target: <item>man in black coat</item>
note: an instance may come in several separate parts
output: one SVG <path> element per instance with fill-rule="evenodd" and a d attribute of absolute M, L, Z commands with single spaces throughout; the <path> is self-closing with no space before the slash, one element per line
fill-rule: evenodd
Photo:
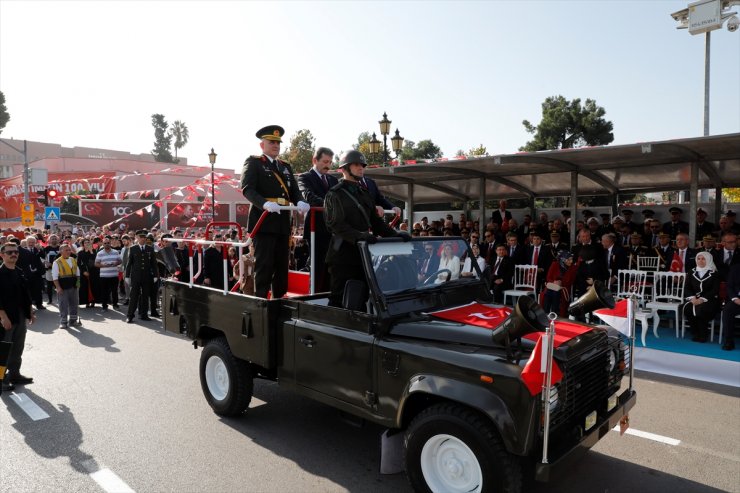
<path fill-rule="evenodd" d="M 418 274 L 418 280 L 423 281 L 439 270 L 440 258 L 438 254 L 435 250 L 433 244 L 429 243 L 424 245 L 424 255 L 419 259 L 418 266 L 419 273 Z"/>
<path fill-rule="evenodd" d="M 310 205 L 302 200 L 299 188 L 290 165 L 278 159 L 280 151 L 281 138 L 285 132 L 283 128 L 277 125 L 271 125 L 258 130 L 256 134 L 263 152 L 262 156 L 251 156 L 246 159 L 242 173 L 241 182 L 242 193 L 251 204 L 248 222 L 248 231 L 253 234 L 253 240 L 255 247 L 255 296 L 265 298 L 271 289 L 273 299 L 280 298 L 287 292 L 289 260 L 289 236 L 291 232 L 291 212 L 281 211 L 280 206 L 296 205 L 301 213 L 307 213 L 310 209 Z M 264 210 L 268 213 L 255 235 L 254 229 Z"/>
<path fill-rule="evenodd" d="M 508 255 L 507 246 L 503 244 L 498 244 L 495 248 L 496 256 L 492 258 L 491 267 L 491 287 L 495 303 L 503 303 L 503 295 L 504 291 L 512 288 L 515 266 L 514 262 Z"/>
<path fill-rule="evenodd" d="M 130 280 L 130 298 L 127 313 L 127 323 L 132 323 L 138 305 L 140 319 L 147 321 L 152 319 L 148 316 L 149 310 L 150 289 L 154 281 L 157 271 L 156 255 L 153 247 L 146 244 L 148 234 L 146 230 L 140 230 L 136 232 L 137 240 L 137 244 L 130 248 L 125 274 L 125 278 Z"/>
<path fill-rule="evenodd" d="M 674 258 L 669 269 L 672 272 L 682 272 L 690 274 L 692 269 L 696 266 L 696 259 L 697 250 L 688 247 L 689 243 L 689 237 L 687 233 L 679 233 L 676 237 L 676 246 L 674 254 Z"/>
<path fill-rule="evenodd" d="M 401 209 L 388 201 L 380 191 L 375 181 L 368 177 L 363 176 L 359 181 L 360 186 L 364 187 L 369 193 L 373 200 L 378 215 L 382 217 L 384 213 L 383 210 L 393 210 L 395 215 L 401 215 Z"/>
<path fill-rule="evenodd" d="M 661 232 L 659 235 L 659 242 L 658 246 L 654 247 L 649 253 L 658 257 L 658 271 L 665 272 L 669 271 L 676 251 L 671 245 L 671 241 L 670 236 L 666 233 Z"/>
<path fill-rule="evenodd" d="M 325 199 L 327 227 L 332 234 L 330 246 L 326 256 L 326 262 L 329 266 L 331 289 L 329 300 L 329 306 L 341 307 L 346 283 L 350 280 L 357 280 L 367 282 L 363 268 L 360 252 L 357 243 L 361 241 L 376 243 L 376 235 L 387 237 L 400 236 L 409 241 L 411 237 L 406 233 L 398 233 L 391 228 L 375 213 L 373 199 L 367 189 L 361 186 L 359 182 L 367 165 L 364 155 L 358 151 L 348 151 L 342 158 L 340 164 L 343 179 L 328 192 Z"/>
<path fill-rule="evenodd" d="M 607 233 L 601 236 L 601 244 L 603 251 L 604 264 L 608 273 L 608 287 L 616 285 L 618 272 L 619 270 L 626 269 L 628 265 L 628 260 L 626 252 L 617 242 L 616 234 L 612 233 Z"/>
<path fill-rule="evenodd" d="M 722 312 L 723 339 L 722 344 L 722 350 L 733 350 L 735 347 L 734 339 L 735 317 L 740 315 L 740 263 L 731 266 L 727 278 L 727 300 Z"/>
<path fill-rule="evenodd" d="M 491 222 L 499 225 L 502 231 L 508 231 L 508 224 L 510 219 L 512 219 L 512 213 L 506 209 L 507 205 L 507 201 L 502 198 L 499 202 L 499 208 L 493 212 L 491 218 Z"/>
<path fill-rule="evenodd" d="M 740 250 L 737 246 L 737 236 L 733 233 L 725 233 L 721 239 L 723 247 L 720 249 L 716 249 L 711 253 L 719 274 L 721 281 L 727 281 L 730 268 L 740 262 Z"/>
<path fill-rule="evenodd" d="M 689 233 L 689 226 L 687 222 L 681 220 L 682 209 L 675 207 L 671 207 L 669 211 L 671 215 L 671 221 L 665 222 L 663 225 L 663 231 L 669 234 L 673 240 L 675 239 L 679 233 Z"/>
<path fill-rule="evenodd" d="M 698 240 L 702 240 L 706 235 L 710 235 L 714 232 L 716 228 L 715 224 L 708 221 L 706 221 L 707 216 L 707 212 L 702 208 L 698 208 L 696 215 L 696 229 L 695 238 Z"/>
<path fill-rule="evenodd" d="M 304 200 L 312 207 L 324 207 L 324 200 L 328 190 L 339 182 L 336 177 L 329 174 L 334 154 L 329 148 L 319 147 L 315 152 L 312 159 L 312 169 L 298 176 L 298 184 Z M 320 211 L 313 211 L 306 215 L 303 232 L 304 238 L 313 249 L 314 270 L 311 274 L 314 280 L 315 292 L 327 291 L 329 287 L 329 278 L 325 263 L 325 257 L 329 247 L 330 234 L 326 227 L 324 212 Z M 314 219 L 314 245 L 310 244 L 311 238 L 311 218 L 313 213 Z"/>
<path fill-rule="evenodd" d="M 540 292 L 544 284 L 547 273 L 553 260 L 551 249 L 544 246 L 540 234 L 537 230 L 533 229 L 530 232 L 530 244 L 525 249 L 524 260 L 525 264 L 532 265 L 537 265 L 537 292 Z"/>
<path fill-rule="evenodd" d="M 210 245 L 205 251 L 203 257 L 204 276 L 203 285 L 215 288 L 221 290 L 224 288 L 223 259 L 223 245 Z M 227 259 L 227 280 L 233 276 L 233 269 L 231 264 Z M 213 241 L 222 242 L 223 238 L 221 234 L 216 234 Z"/>
<path fill-rule="evenodd" d="M 525 255 L 525 247 L 519 244 L 517 233 L 510 232 L 506 234 L 507 252 L 507 256 L 513 261 L 514 265 L 521 265 L 526 263 L 524 259 Z"/>
<path fill-rule="evenodd" d="M 33 379 L 20 373 L 27 329 L 26 324 L 27 319 L 31 325 L 35 319 L 32 309 L 32 302 L 27 280 L 20 268 L 16 268 L 19 255 L 19 247 L 11 242 L 7 242 L 0 247 L 0 255 L 2 262 L 0 269 L 0 340 L 13 343 L 7 364 L 7 380 L 3 379 L 2 391 L 13 391 L 15 384 L 23 384 L 32 383 Z M 1 371 L 5 372 L 4 361 L 0 361 Z"/>

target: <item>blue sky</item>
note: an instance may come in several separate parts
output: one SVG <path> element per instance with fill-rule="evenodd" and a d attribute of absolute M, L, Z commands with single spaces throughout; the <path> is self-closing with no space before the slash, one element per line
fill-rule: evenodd
<path fill-rule="evenodd" d="M 163 113 L 168 121 L 183 120 L 190 128 L 190 142 L 181 152 L 194 165 L 205 165 L 211 146 L 219 153 L 218 166 L 239 170 L 247 155 L 260 151 L 254 132 L 263 125 L 276 123 L 285 127 L 289 136 L 299 129 L 310 129 L 320 144 L 338 151 L 349 149 L 361 131 L 376 131 L 384 110 L 403 136 L 411 140 L 432 139 L 448 157 L 483 143 L 491 154 L 516 152 L 529 138 L 520 121 L 539 122 L 542 101 L 550 95 L 596 99 L 614 124 L 615 144 L 698 136 L 703 133 L 704 37 L 676 29 L 670 14 L 687 6 L 687 1 L 489 1 L 335 2 L 60 1 L 49 2 L 0 0 L 0 85 L 12 118 L 1 137 L 150 153 L 154 143 L 150 114 Z M 740 133 L 740 33 L 723 30 L 712 32 L 711 134 Z"/>

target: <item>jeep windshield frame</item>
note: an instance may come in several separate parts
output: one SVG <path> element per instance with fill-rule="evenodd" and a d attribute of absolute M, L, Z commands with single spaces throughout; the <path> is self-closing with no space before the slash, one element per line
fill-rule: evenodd
<path fill-rule="evenodd" d="M 377 243 L 360 245 L 371 298 L 377 309 L 378 317 L 392 317 L 454 306 L 476 300 L 483 301 L 490 301 L 491 295 L 487 280 L 476 262 L 472 262 L 473 274 L 462 274 L 463 259 L 473 256 L 468 243 L 461 237 L 424 237 L 405 242 L 397 238 L 378 239 Z M 427 257 L 432 265 L 427 267 L 425 276 L 421 275 Z M 460 269 L 445 269 L 450 264 L 460 263 Z"/>

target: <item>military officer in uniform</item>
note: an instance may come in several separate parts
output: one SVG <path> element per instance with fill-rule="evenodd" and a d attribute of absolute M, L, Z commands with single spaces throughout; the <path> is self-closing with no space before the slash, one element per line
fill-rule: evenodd
<path fill-rule="evenodd" d="M 341 307 L 345 285 L 348 280 L 358 280 L 366 282 L 359 250 L 357 246 L 357 241 L 376 242 L 376 235 L 387 237 L 398 236 L 410 241 L 410 237 L 407 233 L 394 231 L 376 214 L 374 201 L 367 189 L 359 185 L 367 165 L 365 157 L 361 152 L 352 150 L 344 154 L 340 162 L 340 170 L 344 178 L 328 192 L 325 198 L 325 211 L 327 227 L 332 234 L 329 249 L 326 255 L 326 262 L 329 267 L 330 279 L 330 289 L 329 306 Z"/>
<path fill-rule="evenodd" d="M 136 309 L 138 304 L 140 319 L 147 321 L 152 319 L 148 316 L 149 310 L 150 287 L 157 281 L 157 266 L 155 252 L 152 246 L 147 245 L 147 230 L 140 230 L 136 232 L 137 240 L 137 244 L 130 248 L 125 274 L 125 278 L 130 280 L 130 299 L 127 314 L 127 323 L 132 323 Z"/>
<path fill-rule="evenodd" d="M 650 253 L 656 255 L 659 260 L 659 271 L 664 272 L 669 271 L 674 257 L 675 250 L 671 245 L 671 239 L 669 234 L 662 232 L 658 234 L 659 242 L 658 246 L 654 247 Z"/>
<path fill-rule="evenodd" d="M 681 216 L 683 212 L 681 208 L 675 207 L 671 207 L 669 211 L 671 215 L 671 221 L 665 222 L 662 228 L 663 232 L 668 233 L 671 237 L 674 241 L 679 233 L 689 233 L 689 224 L 686 222 L 681 220 Z"/>
<path fill-rule="evenodd" d="M 648 250 L 642 243 L 642 235 L 636 232 L 635 232 L 630 235 L 630 244 L 628 252 L 628 257 L 629 261 L 628 266 L 629 269 L 637 269 L 638 256 L 639 257 L 648 255 Z"/>
<path fill-rule="evenodd" d="M 303 214 L 310 210 L 310 205 L 302 200 L 299 188 L 290 165 L 278 159 L 280 151 L 281 138 L 285 132 L 283 128 L 277 125 L 270 125 L 259 130 L 256 134 L 263 152 L 261 156 L 250 156 L 245 162 L 242 173 L 241 184 L 242 193 L 252 204 L 248 220 L 248 232 L 252 232 L 263 211 L 269 212 L 256 234 L 252 237 L 255 247 L 255 296 L 266 298 L 271 289 L 272 299 L 281 298 L 287 291 L 289 259 L 289 237 L 291 230 L 291 212 L 281 211 L 280 206 L 296 205 Z"/>

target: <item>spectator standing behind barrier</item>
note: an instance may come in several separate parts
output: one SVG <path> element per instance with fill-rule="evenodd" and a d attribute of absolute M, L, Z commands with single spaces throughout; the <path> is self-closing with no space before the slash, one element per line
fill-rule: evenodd
<path fill-rule="evenodd" d="M 80 270 L 80 284 L 78 296 L 78 302 L 85 305 L 86 308 L 92 308 L 100 294 L 99 269 L 95 269 L 95 259 L 96 253 L 92 247 L 92 243 L 90 239 L 85 239 L 82 244 L 82 248 L 77 255 L 77 263 Z"/>
<path fill-rule="evenodd" d="M 52 276 L 59 302 L 60 324 L 60 328 L 67 329 L 68 325 L 77 326 L 81 325 L 78 313 L 79 298 L 78 294 L 80 271 L 78 267 L 76 259 L 71 257 L 72 247 L 66 243 L 60 246 L 60 256 L 54 262 L 52 266 Z"/>
<path fill-rule="evenodd" d="M 51 234 L 48 239 L 48 244 L 43 248 L 44 263 L 46 270 L 45 274 L 46 284 L 46 289 L 48 300 L 48 304 L 52 304 L 53 298 L 54 286 L 52 274 L 52 269 L 53 263 L 59 255 L 60 248 L 59 237 L 55 234 Z"/>
<path fill-rule="evenodd" d="M 45 272 L 42 249 L 38 248 L 37 243 L 37 238 L 29 234 L 26 239 L 27 241 L 27 248 L 33 257 L 30 261 L 29 275 L 27 277 L 32 299 L 34 304 L 38 310 L 45 310 L 42 300 L 43 296 L 43 288 Z"/>
<path fill-rule="evenodd" d="M 224 288 L 223 261 L 223 245 L 212 244 L 204 251 L 204 278 L 203 285 L 221 290 Z M 227 277 L 231 278 L 233 275 L 231 264 L 227 261 Z M 214 235 L 214 241 L 218 242 L 222 242 L 223 238 L 221 234 Z"/>
<path fill-rule="evenodd" d="M 2 391 L 12 391 L 15 385 L 32 383 L 33 379 L 20 373 L 26 334 L 26 319 L 32 324 L 36 318 L 32 309 L 32 301 L 27 280 L 21 270 L 16 267 L 19 256 L 19 246 L 9 242 L 0 246 L 0 256 L 2 260 L 2 266 L 0 266 L 0 321 L 3 331 L 2 340 L 13 343 L 7 367 L 7 375 L 2 381 Z"/>
<path fill-rule="evenodd" d="M 102 241 L 103 248 L 99 250 L 95 258 L 94 264 L 99 269 L 101 301 L 104 312 L 108 310 L 108 304 L 112 301 L 113 308 L 118 310 L 118 284 L 119 266 L 122 262 L 120 254 L 116 250 L 112 249 L 110 236 L 106 236 Z"/>
<path fill-rule="evenodd" d="M 131 246 L 131 242 L 130 237 L 125 233 L 121 238 L 122 247 L 120 251 L 121 261 L 122 261 L 119 270 L 120 276 L 122 277 L 121 284 L 123 298 L 122 305 L 129 305 L 130 285 L 125 276 L 126 267 L 128 262 L 128 258 Z"/>
<path fill-rule="evenodd" d="M 298 176 L 298 182 L 299 188 L 305 201 L 312 207 L 324 207 L 324 200 L 329 189 L 338 184 L 338 179 L 329 174 L 334 154 L 329 148 L 320 147 L 315 151 L 312 161 L 312 169 Z M 303 237 L 310 246 L 311 234 L 311 214 L 314 214 L 314 234 L 315 242 L 313 246 L 314 254 L 314 279 L 316 292 L 323 292 L 328 290 L 330 285 L 328 272 L 325 262 L 326 252 L 328 251 L 331 235 L 327 229 L 324 212 L 320 211 L 314 211 L 307 214 L 304 224 Z"/>
<path fill-rule="evenodd" d="M 147 231 L 140 230 L 136 232 L 137 238 L 137 244 L 131 247 L 129 254 L 129 261 L 126 269 L 125 276 L 130 282 L 131 290 L 127 315 L 127 323 L 132 323 L 138 305 L 140 319 L 146 321 L 152 320 L 148 315 L 149 292 L 157 266 L 156 265 L 155 252 L 151 246 L 146 245 Z"/>
<path fill-rule="evenodd" d="M 251 156 L 245 161 L 241 181 L 242 192 L 251 204 L 248 222 L 248 231 L 252 232 L 264 210 L 270 213 L 265 217 L 253 239 L 255 246 L 255 295 L 266 299 L 269 290 L 274 298 L 280 298 L 287 292 L 289 255 L 289 236 L 291 232 L 291 213 L 280 211 L 280 206 L 295 204 L 301 213 L 307 213 L 310 209 L 310 205 L 303 201 L 291 167 L 278 159 L 284 129 L 277 125 L 271 125 L 258 130 L 256 135 L 260 140 L 260 146 L 263 152 L 262 156 Z"/>

